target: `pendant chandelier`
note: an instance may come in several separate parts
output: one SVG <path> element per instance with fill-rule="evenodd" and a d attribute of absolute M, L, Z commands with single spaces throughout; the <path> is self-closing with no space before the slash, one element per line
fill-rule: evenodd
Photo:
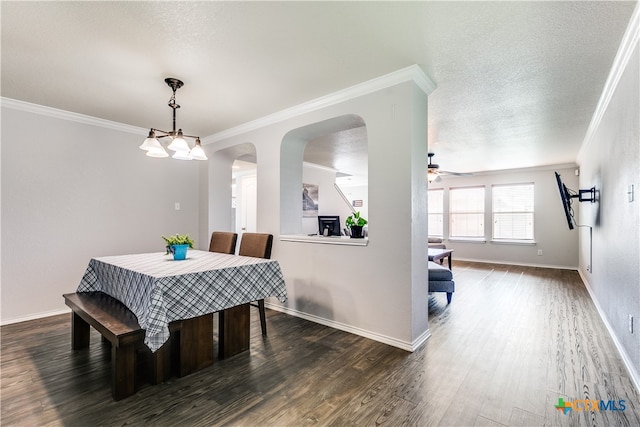
<path fill-rule="evenodd" d="M 183 86 L 183 82 L 175 78 L 166 78 L 164 82 L 173 90 L 173 94 L 169 101 L 168 105 L 173 111 L 173 131 L 164 131 L 159 129 L 151 128 L 148 136 L 139 148 L 148 152 L 145 154 L 150 157 L 168 157 L 169 155 L 165 149 L 160 143 L 159 139 L 166 138 L 170 138 L 171 141 L 166 148 L 175 152 L 172 158 L 183 160 L 208 160 L 201 146 L 200 138 L 198 136 L 184 135 L 182 129 L 176 130 L 176 110 L 181 107 L 176 102 L 175 96 L 177 90 Z M 193 148 L 188 144 L 185 138 L 195 139 Z"/>

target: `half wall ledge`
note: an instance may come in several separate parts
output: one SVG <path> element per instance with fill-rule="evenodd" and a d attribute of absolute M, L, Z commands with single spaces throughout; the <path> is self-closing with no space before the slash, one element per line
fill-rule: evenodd
<path fill-rule="evenodd" d="M 362 246 L 368 246 L 368 238 L 356 239 L 350 237 L 342 236 L 329 237 L 313 235 L 314 236 L 298 235 L 280 235 L 278 240 L 284 241 L 304 243 L 321 244 L 339 245 Z"/>

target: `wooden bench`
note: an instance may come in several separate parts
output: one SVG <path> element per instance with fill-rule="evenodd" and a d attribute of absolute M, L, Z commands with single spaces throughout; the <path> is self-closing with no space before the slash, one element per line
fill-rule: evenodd
<path fill-rule="evenodd" d="M 144 345 L 145 330 L 140 327 L 136 317 L 126 306 L 116 299 L 101 292 L 89 292 L 85 293 L 72 293 L 63 295 L 66 305 L 72 309 L 72 348 L 75 350 L 89 347 L 90 331 L 89 326 L 93 326 L 111 346 L 112 380 L 112 395 L 115 401 L 128 397 L 136 392 L 136 355 L 139 348 Z"/>

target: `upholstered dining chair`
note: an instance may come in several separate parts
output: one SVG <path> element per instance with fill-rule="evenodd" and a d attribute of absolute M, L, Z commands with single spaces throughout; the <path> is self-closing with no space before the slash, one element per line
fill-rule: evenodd
<path fill-rule="evenodd" d="M 273 240 L 273 235 L 264 233 L 243 233 L 241 239 L 238 255 L 270 259 Z M 264 303 L 264 299 L 262 299 L 257 301 L 257 305 L 251 304 L 258 307 L 259 311 L 262 335 L 266 335 L 266 319 Z"/>
<path fill-rule="evenodd" d="M 234 254 L 236 246 L 237 238 L 237 233 L 229 232 L 224 232 L 214 231 L 211 236 L 209 251 L 214 252 L 229 254 Z"/>

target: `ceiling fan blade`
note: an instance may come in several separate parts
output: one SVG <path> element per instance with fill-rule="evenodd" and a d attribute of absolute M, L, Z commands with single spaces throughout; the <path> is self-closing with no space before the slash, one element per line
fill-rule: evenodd
<path fill-rule="evenodd" d="M 458 176 L 471 176 L 474 174 L 470 173 L 465 173 L 453 172 L 449 171 L 439 170 L 438 172 L 442 174 Z"/>

